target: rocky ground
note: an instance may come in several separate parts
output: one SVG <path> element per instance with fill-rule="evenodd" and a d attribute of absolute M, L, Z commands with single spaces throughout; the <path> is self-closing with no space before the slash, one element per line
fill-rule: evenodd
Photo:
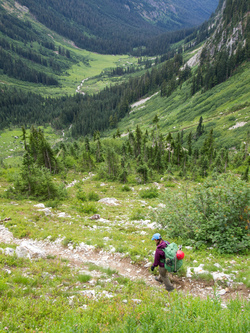
<path fill-rule="evenodd" d="M 81 270 L 85 263 L 94 263 L 95 265 L 116 270 L 119 274 L 133 280 L 139 279 L 145 281 L 146 284 L 158 287 L 163 289 L 163 285 L 159 284 L 155 279 L 149 269 L 151 262 L 144 262 L 140 264 L 133 264 L 131 260 L 123 256 L 119 253 L 115 253 L 111 251 L 107 252 L 97 249 L 93 246 L 81 243 L 75 248 L 70 244 L 65 248 L 61 243 L 63 238 L 52 242 L 48 239 L 40 241 L 29 239 L 20 239 L 14 238 L 12 233 L 2 225 L 0 225 L 0 242 L 8 244 L 13 244 L 17 245 L 16 251 L 11 248 L 1 249 L 7 255 L 13 255 L 15 251 L 18 256 L 28 257 L 32 260 L 41 257 L 45 259 L 49 256 L 55 256 L 59 258 L 67 259 L 72 270 Z M 170 276 L 173 283 L 177 291 L 181 290 L 185 293 L 189 293 L 194 296 L 198 296 L 204 299 L 208 297 L 220 296 L 223 303 L 226 307 L 226 301 L 238 297 L 245 299 L 249 299 L 249 291 L 242 282 L 232 285 L 228 279 L 224 276 L 217 277 L 221 285 L 214 288 L 214 281 L 207 282 L 202 280 L 196 280 L 189 278 L 187 272 L 187 277 L 179 277 L 175 275 Z M 202 271 L 202 264 L 197 269 Z"/>

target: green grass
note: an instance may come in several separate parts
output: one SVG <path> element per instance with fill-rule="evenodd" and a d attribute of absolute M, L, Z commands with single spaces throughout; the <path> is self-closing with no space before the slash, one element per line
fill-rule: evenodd
<path fill-rule="evenodd" d="M 170 294 L 166 291 L 146 285 L 143 281 L 132 281 L 122 276 L 117 276 L 116 271 L 108 275 L 110 282 L 105 283 L 105 276 L 102 283 L 97 283 L 94 287 L 88 284 L 93 266 L 89 265 L 84 267 L 89 270 L 89 274 L 79 275 L 73 273 L 66 263 L 55 261 L 41 260 L 36 261 L 24 260 L 21 268 L 17 262 L 10 275 L 6 274 L 0 278 L 0 327 L 1 331 L 14 332 L 18 331 L 29 332 L 39 331 L 50 332 L 129 332 L 153 332 L 157 331 L 162 332 L 162 327 L 169 332 L 195 332 L 199 331 L 208 332 L 218 332 L 218 327 L 225 332 L 236 331 L 247 332 L 249 325 L 249 302 L 245 302 L 238 299 L 228 302 L 226 308 L 221 306 L 221 302 L 218 298 L 203 300 L 188 295 L 184 296 L 181 292 L 174 292 Z M 4 267 L 1 261 L 2 257 L 0 253 L 0 268 Z M 36 284 L 31 284 L 30 281 L 36 281 Z M 106 269 L 105 274 L 110 273 Z M 83 287 L 81 283 L 85 283 Z"/>
<path fill-rule="evenodd" d="M 22 130 L 17 128 L 11 129 L 0 130 L 0 163 L 3 162 L 6 166 L 11 167 L 16 167 L 22 165 L 22 158 L 24 151 L 24 143 L 22 139 Z M 44 132 L 46 140 L 52 145 L 60 141 L 62 137 L 62 133 L 57 132 L 49 126 L 45 127 L 43 126 L 39 126 Z M 11 179 L 11 173 L 15 171 L 12 170 L 2 170 L 0 171 L 6 175 L 10 175 Z M 27 135 L 29 135 L 29 130 L 27 130 Z M 15 137 L 19 137 L 16 140 Z M 1 178 L 1 173 L 0 176 Z"/>
<path fill-rule="evenodd" d="M 127 133 L 127 129 L 134 130 L 138 124 L 143 131 L 150 131 L 154 129 L 153 120 L 156 115 L 159 117 L 159 125 L 162 133 L 167 134 L 170 132 L 174 134 L 184 129 L 184 136 L 191 131 L 195 133 L 200 118 L 202 115 L 205 128 L 208 134 L 210 129 L 214 129 L 215 142 L 220 146 L 230 147 L 235 146 L 238 148 L 241 142 L 245 140 L 249 129 L 250 93 L 248 88 L 250 85 L 250 66 L 248 62 L 239 68 L 237 73 L 225 82 L 204 93 L 198 92 L 192 97 L 190 96 L 191 82 L 187 81 L 169 97 L 160 98 L 160 94 L 154 96 L 145 103 L 132 109 L 132 112 L 121 121 L 118 126 L 121 133 Z M 245 126 L 230 130 L 229 128 L 241 122 L 248 122 Z M 113 135 L 116 130 L 111 131 L 106 131 L 106 136 Z M 202 139 L 197 142 L 197 146 L 202 146 Z"/>
<path fill-rule="evenodd" d="M 4 331 L 6 326 L 10 332 L 21 331 L 33 332 L 35 330 L 49 332 L 85 332 L 131 332 L 131 328 L 136 332 L 161 331 L 161 326 L 171 332 L 195 332 L 203 330 L 205 332 L 216 332 L 218 327 L 225 331 L 238 331 L 247 332 L 249 303 L 238 300 L 229 302 L 226 309 L 222 308 L 219 299 L 205 300 L 184 295 L 180 292 L 169 294 L 164 290 L 147 285 L 142 281 L 133 281 L 118 274 L 117 270 L 108 267 L 96 265 L 92 263 L 81 265 L 80 270 L 72 267 L 67 259 L 59 260 L 55 257 L 33 261 L 3 255 L 0 250 L 0 269 L 3 273 L 0 279 L 0 330 Z M 164 190 L 177 192 L 179 187 L 164 187 L 165 181 L 163 177 L 161 190 L 158 197 L 141 199 L 140 194 L 145 185 L 134 185 L 134 191 L 121 191 L 121 184 L 107 181 L 105 187 L 101 186 L 101 181 L 94 179 L 85 180 L 80 186 L 87 193 L 94 191 L 100 198 L 114 197 L 119 200 L 120 206 L 108 206 L 95 202 L 98 212 L 106 221 L 90 220 L 86 213 L 79 213 L 74 203 L 77 186 L 68 189 L 69 197 L 50 210 L 54 215 L 46 216 L 35 207 L 36 201 L 22 200 L 11 201 L 1 198 L 0 203 L 0 219 L 11 217 L 3 224 L 18 238 L 25 237 L 41 240 L 50 236 L 51 242 L 63 235 L 66 237 L 63 242 L 66 247 L 70 243 L 74 248 L 82 242 L 108 251 L 113 247 L 131 261 L 142 265 L 153 259 L 155 244 L 151 241 L 152 233 L 160 232 L 164 238 L 180 244 L 181 240 L 169 239 L 166 230 L 153 229 L 130 219 L 132 212 L 142 212 L 146 219 L 153 221 L 150 211 L 161 203 Z M 248 255 L 219 255 L 214 249 L 190 250 L 184 248 L 185 256 L 184 264 L 177 276 L 185 276 L 187 267 L 194 267 L 203 262 L 209 273 L 195 278 L 211 282 L 211 275 L 215 269 L 229 274 L 234 274 L 237 282 L 242 282 L 249 287 Z M 74 179 L 81 180 L 85 175 L 69 171 L 64 181 L 70 182 Z M 0 181 L 0 194 L 4 194 L 4 189 L 9 185 L 4 177 Z M 72 216 L 67 218 L 59 218 L 57 212 L 64 212 Z M 98 298 L 86 296 L 85 292 L 94 290 Z M 142 302 L 138 304 L 131 299 L 138 299 Z M 95 280 L 95 285 L 90 284 L 89 280 Z M 186 186 L 185 182 L 181 181 L 181 186 Z M 217 269 L 215 263 L 222 267 Z M 11 274 L 7 273 L 6 268 L 10 270 Z M 7 246 L 0 244 L 2 248 Z"/>
<path fill-rule="evenodd" d="M 91 280 L 91 275 L 85 274 L 81 274 L 78 276 L 78 280 L 82 283 L 85 283 Z"/>

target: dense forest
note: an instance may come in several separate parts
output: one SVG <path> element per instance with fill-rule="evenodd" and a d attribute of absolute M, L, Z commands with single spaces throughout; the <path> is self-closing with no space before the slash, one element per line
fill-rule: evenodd
<path fill-rule="evenodd" d="M 74 41 L 77 46 L 89 50 L 101 53 L 123 54 L 129 52 L 134 52 L 134 49 L 143 45 L 147 48 L 149 53 L 157 52 L 162 54 L 160 45 L 155 49 L 156 44 L 160 44 L 165 41 L 168 41 L 169 37 L 159 37 L 158 42 L 155 43 L 152 38 L 156 37 L 167 31 L 174 31 L 192 27 L 198 24 L 191 20 L 195 17 L 208 17 L 208 12 L 210 7 L 215 7 L 215 3 L 207 5 L 203 4 L 199 7 L 198 5 L 193 3 L 189 6 L 184 3 L 176 5 L 178 14 L 169 10 L 163 15 L 172 16 L 168 23 L 167 18 L 164 22 L 152 22 L 143 18 L 135 3 L 122 0 L 118 1 L 83 1 L 78 0 L 68 1 L 57 0 L 52 2 L 47 0 L 38 1 L 30 0 L 20 0 L 21 4 L 28 7 L 30 11 L 36 18 L 39 21 L 52 30 Z M 178 40 L 179 32 L 173 32 L 171 39 Z M 185 15 L 190 9 L 194 15 L 190 16 Z M 145 8 L 149 6 L 145 5 Z"/>
<path fill-rule="evenodd" d="M 0 118 L 1 128 L 5 127 L 11 122 L 13 126 L 22 123 L 27 125 L 50 122 L 58 129 L 73 124 L 72 131 L 73 136 L 92 134 L 96 130 L 103 131 L 110 127 L 115 127 L 118 121 L 124 117 L 129 111 L 129 104 L 135 101 L 149 93 L 160 89 L 161 85 L 165 87 L 163 93 L 170 94 L 175 88 L 189 77 L 190 71 L 187 67 L 182 73 L 181 78 L 177 83 L 176 78 L 183 62 L 182 56 L 177 54 L 173 59 L 163 63 L 159 69 L 153 68 L 141 77 L 131 78 L 129 82 L 114 86 L 108 87 L 93 96 L 83 96 L 78 94 L 74 96 L 66 96 L 54 99 L 50 98 L 45 99 L 40 96 L 33 94 L 25 94 L 21 91 L 8 88 L 3 88 L 0 92 L 1 96 L 0 100 L 1 105 Z"/>
<path fill-rule="evenodd" d="M 23 21 L 10 15 L 0 6 L 0 33 L 2 33 L 0 37 L 0 71 L 5 75 L 24 81 L 35 83 L 40 83 L 46 85 L 59 85 L 58 81 L 54 74 L 60 74 L 71 66 L 77 61 L 71 54 L 69 50 L 67 50 L 62 47 L 58 47 L 52 42 L 50 37 L 37 31 L 31 23 L 27 21 Z"/>
<path fill-rule="evenodd" d="M 1 128 L 6 128 L 9 124 L 16 125 L 24 125 L 51 123 L 56 129 L 61 129 L 72 125 L 72 134 L 75 138 L 81 135 L 93 134 L 96 130 L 103 131 L 106 129 L 116 127 L 118 122 L 129 112 L 129 105 L 144 96 L 160 90 L 162 96 L 169 96 L 187 80 L 191 80 L 190 96 L 202 88 L 207 89 L 211 89 L 216 85 L 222 82 L 232 74 L 239 64 L 249 59 L 248 41 L 243 48 L 234 55 L 230 57 L 234 60 L 226 63 L 224 59 L 225 52 L 218 53 L 218 60 L 211 64 L 207 62 L 202 62 L 196 74 L 193 74 L 188 66 L 183 70 L 180 69 L 183 64 L 182 54 L 176 54 L 173 59 L 168 60 L 159 65 L 148 70 L 143 76 L 132 78 L 126 83 L 114 86 L 107 87 L 102 91 L 92 96 L 84 95 L 66 96 L 54 99 L 50 98 L 46 98 L 33 94 L 25 94 L 21 90 L 5 87 L 0 91 L 0 97 L 1 104 L 0 119 Z"/>
<path fill-rule="evenodd" d="M 164 30 L 153 26 L 135 13 L 127 11 L 118 3 L 114 3 L 112 8 L 110 3 L 106 5 L 100 1 L 93 3 L 89 1 L 82 2 L 78 0 L 74 0 L 70 2 L 59 0 L 53 2 L 45 0 L 39 2 L 32 0 L 20 0 L 21 4 L 28 7 L 31 12 L 35 15 L 38 20 L 52 30 L 74 41 L 76 45 L 84 49 L 90 50 L 101 53 L 118 53 L 122 54 L 126 53 L 135 47 L 143 44 L 146 36 L 155 36 Z M 111 13 L 116 12 L 116 17 Z"/>
<path fill-rule="evenodd" d="M 216 52 L 212 58 L 209 47 L 204 47 L 201 56 L 200 67 L 195 71 L 191 71 L 188 66 L 183 69 L 183 47 L 168 52 L 157 58 L 158 63 L 163 62 L 156 66 L 148 69 L 144 75 L 132 78 L 122 84 L 108 87 L 93 96 L 83 95 L 66 96 L 55 98 L 46 98 L 30 93 L 25 93 L 18 89 L 3 86 L 0 92 L 0 123 L 1 129 L 11 125 L 18 126 L 22 125 L 29 126 L 33 124 L 46 124 L 50 123 L 57 129 L 67 128 L 71 125 L 71 132 L 74 137 L 82 135 L 91 135 L 96 131 L 103 131 L 109 128 L 115 128 L 119 120 L 129 113 L 131 104 L 144 96 L 160 91 L 162 97 L 169 96 L 187 80 L 190 85 L 190 97 L 198 91 L 208 90 L 229 78 L 241 63 L 249 60 L 249 18 L 243 28 L 244 42 L 239 42 L 238 47 L 232 55 L 226 48 Z M 0 57 L 0 67 L 4 73 L 21 79 L 44 84 L 54 84 L 58 83 L 51 74 L 59 72 L 64 69 L 75 61 L 74 54 L 54 45 L 48 37 L 44 39 L 42 35 L 37 34 L 33 27 L 28 23 L 17 20 L 10 25 L 0 26 L 0 29 L 5 29 L 6 35 L 11 36 L 16 40 L 28 41 L 32 42 L 38 36 L 38 47 L 33 47 L 29 51 L 5 37 L 0 39 L 1 46 Z M 195 38 L 191 41 L 187 35 L 184 47 L 188 48 L 208 37 L 209 23 L 204 23 L 200 28 L 191 34 Z M 175 37 L 185 38 L 185 32 L 176 32 L 175 35 L 165 35 L 168 39 L 167 46 L 175 41 Z M 27 69 L 25 62 L 29 57 L 37 67 Z M 244 16 L 248 7 L 243 5 L 241 0 L 238 0 L 241 11 L 240 15 Z M 226 6 L 223 14 L 226 21 L 231 1 L 227 0 Z M 15 60 L 12 52 L 13 50 L 23 58 Z M 114 74 L 123 75 L 124 71 L 118 68 Z M 8 20 L 7 13 L 1 12 L 2 18 Z M 43 68 L 49 70 L 48 72 L 40 70 L 37 68 Z M 156 50 L 157 44 L 152 44 Z M 158 43 L 156 38 L 153 43 Z M 54 55 L 56 50 L 58 54 Z"/>

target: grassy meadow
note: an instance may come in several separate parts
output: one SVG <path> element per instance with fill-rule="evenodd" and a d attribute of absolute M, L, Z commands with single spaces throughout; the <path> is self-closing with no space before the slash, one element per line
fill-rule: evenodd
<path fill-rule="evenodd" d="M 64 258 L 56 253 L 44 259 L 32 260 L 8 256 L 0 252 L 0 265 L 2 273 L 0 283 L 0 328 L 2 332 L 157 332 L 187 332 L 218 332 L 218 326 L 222 332 L 249 332 L 249 303 L 245 298 L 221 299 L 217 291 L 228 287 L 224 280 L 214 284 L 211 275 L 214 271 L 234 275 L 232 290 L 237 290 L 238 286 L 250 287 L 249 255 L 219 255 L 215 248 L 199 250 L 184 247 L 185 257 L 184 265 L 178 272 L 178 278 L 185 278 L 188 267 L 197 267 L 202 263 L 211 274 L 193 275 L 189 283 L 209 283 L 212 295 L 206 299 L 188 294 L 180 290 L 169 293 L 160 287 L 141 279 L 131 279 L 119 273 L 117 269 L 107 267 L 105 260 L 101 266 L 94 264 L 92 256 L 88 258 L 89 262 L 79 264 Z M 119 253 L 122 258 L 127 258 L 137 271 L 147 263 L 152 262 L 155 246 L 151 240 L 152 234 L 159 231 L 168 241 L 185 242 L 179 239 L 169 239 L 167 230 L 161 229 L 155 221 L 153 212 L 164 203 L 164 194 L 167 190 L 175 195 L 183 188 L 195 186 L 184 182 L 172 182 L 164 178 L 156 184 L 158 197 L 150 199 L 145 197 L 146 185 L 138 185 L 132 182 L 125 187 L 121 183 L 101 181 L 93 174 L 84 174 L 77 172 L 69 172 L 63 178 L 57 174 L 54 180 L 58 183 L 63 182 L 67 185 L 72 184 L 67 190 L 67 198 L 61 201 L 56 200 L 43 202 L 49 213 L 39 210 L 35 205 L 41 202 L 24 198 L 20 200 L 6 200 L 4 194 L 11 182 L 13 168 L 0 170 L 0 220 L 11 219 L 2 223 L 18 240 L 32 239 L 53 244 L 59 238 L 66 252 L 75 250 L 81 243 L 94 246 L 96 253 L 112 254 Z M 117 206 L 106 205 L 96 200 L 105 198 L 117 198 Z M 16 248 L 15 244 L 10 245 L 1 243 L 2 252 L 8 247 Z M 101 220 L 89 220 L 94 213 L 100 214 Z M 88 199 L 81 201 L 83 191 Z M 152 273 L 152 277 L 158 272 Z"/>

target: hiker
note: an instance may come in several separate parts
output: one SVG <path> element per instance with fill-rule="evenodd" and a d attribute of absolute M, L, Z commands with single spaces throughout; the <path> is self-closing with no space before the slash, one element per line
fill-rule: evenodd
<path fill-rule="evenodd" d="M 164 283 L 167 291 L 171 291 L 175 289 L 173 285 L 171 283 L 167 274 L 167 270 L 165 268 L 163 260 L 165 260 L 165 254 L 162 249 L 166 248 L 167 244 L 171 244 L 167 241 L 164 241 L 159 233 L 157 233 L 153 235 L 152 240 L 155 240 L 156 246 L 156 250 L 153 264 L 151 267 L 151 271 L 154 271 L 155 267 L 159 266 L 159 275 L 158 279 L 156 276 L 156 281 Z"/>

